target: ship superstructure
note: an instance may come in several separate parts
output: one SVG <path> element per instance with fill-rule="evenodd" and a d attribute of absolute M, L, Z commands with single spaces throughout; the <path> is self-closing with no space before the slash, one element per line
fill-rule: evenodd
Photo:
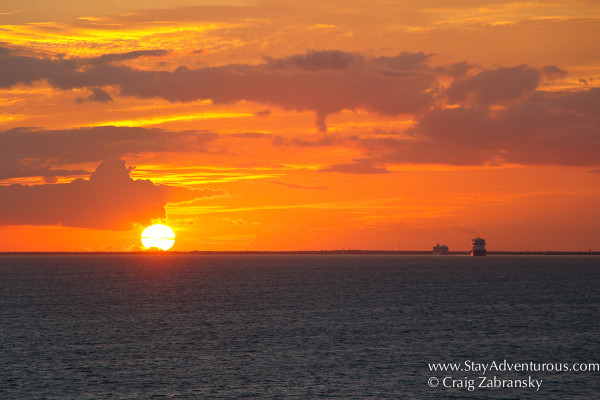
<path fill-rule="evenodd" d="M 448 254 L 449 249 L 448 246 L 444 245 L 440 246 L 439 243 L 437 245 L 433 247 L 433 252 L 432 250 L 433 255 L 443 255 Z"/>
<path fill-rule="evenodd" d="M 485 239 L 477 237 L 477 238 L 472 239 L 472 245 L 471 256 L 485 256 L 487 252 L 486 249 L 486 243 Z"/>

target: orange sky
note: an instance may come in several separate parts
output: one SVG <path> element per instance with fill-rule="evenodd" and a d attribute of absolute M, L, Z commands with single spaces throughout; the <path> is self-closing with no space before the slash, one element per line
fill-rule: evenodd
<path fill-rule="evenodd" d="M 171 225 L 177 236 L 173 250 L 212 250 L 429 249 L 439 241 L 454 250 L 468 250 L 473 236 L 485 237 L 489 250 L 600 250 L 600 52 L 600 4 L 596 0 L 516 1 L 435 0 L 409 1 L 264 1 L 124 0 L 103 2 L 7 0 L 0 8 L 0 251 L 138 250 L 142 229 L 154 221 Z"/>

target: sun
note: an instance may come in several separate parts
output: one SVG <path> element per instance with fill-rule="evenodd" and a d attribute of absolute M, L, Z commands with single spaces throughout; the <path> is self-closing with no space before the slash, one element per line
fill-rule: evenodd
<path fill-rule="evenodd" d="M 148 227 L 142 232 L 141 239 L 142 243 L 147 249 L 154 248 L 158 248 L 163 250 L 167 250 L 171 248 L 174 244 L 175 240 L 175 235 L 172 229 L 166 225 L 160 224 L 156 224 Z"/>

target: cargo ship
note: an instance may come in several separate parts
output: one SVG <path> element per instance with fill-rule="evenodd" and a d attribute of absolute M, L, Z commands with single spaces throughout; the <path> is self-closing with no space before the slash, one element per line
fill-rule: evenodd
<path fill-rule="evenodd" d="M 477 237 L 477 238 L 472 239 L 472 245 L 471 256 L 485 256 L 486 254 L 486 244 L 485 239 Z"/>
<path fill-rule="evenodd" d="M 448 246 L 444 245 L 440 246 L 439 243 L 437 245 L 433 247 L 433 252 L 432 250 L 433 255 L 443 255 L 448 254 L 449 249 Z"/>

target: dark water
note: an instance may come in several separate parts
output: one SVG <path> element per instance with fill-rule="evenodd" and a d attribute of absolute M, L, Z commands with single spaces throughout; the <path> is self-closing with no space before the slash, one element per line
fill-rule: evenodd
<path fill-rule="evenodd" d="M 496 399 L 593 399 L 600 393 L 600 372 L 488 372 L 486 376 L 507 379 L 543 379 L 539 392 L 534 388 L 467 388 L 428 387 L 429 378 L 478 378 L 478 372 L 431 372 L 427 364 L 436 362 L 583 363 L 600 363 L 600 256 L 491 256 L 484 258 L 453 256 L 224 256 L 165 255 L 157 256 L 0 256 L 0 399 L 150 399 L 285 398 Z"/>

